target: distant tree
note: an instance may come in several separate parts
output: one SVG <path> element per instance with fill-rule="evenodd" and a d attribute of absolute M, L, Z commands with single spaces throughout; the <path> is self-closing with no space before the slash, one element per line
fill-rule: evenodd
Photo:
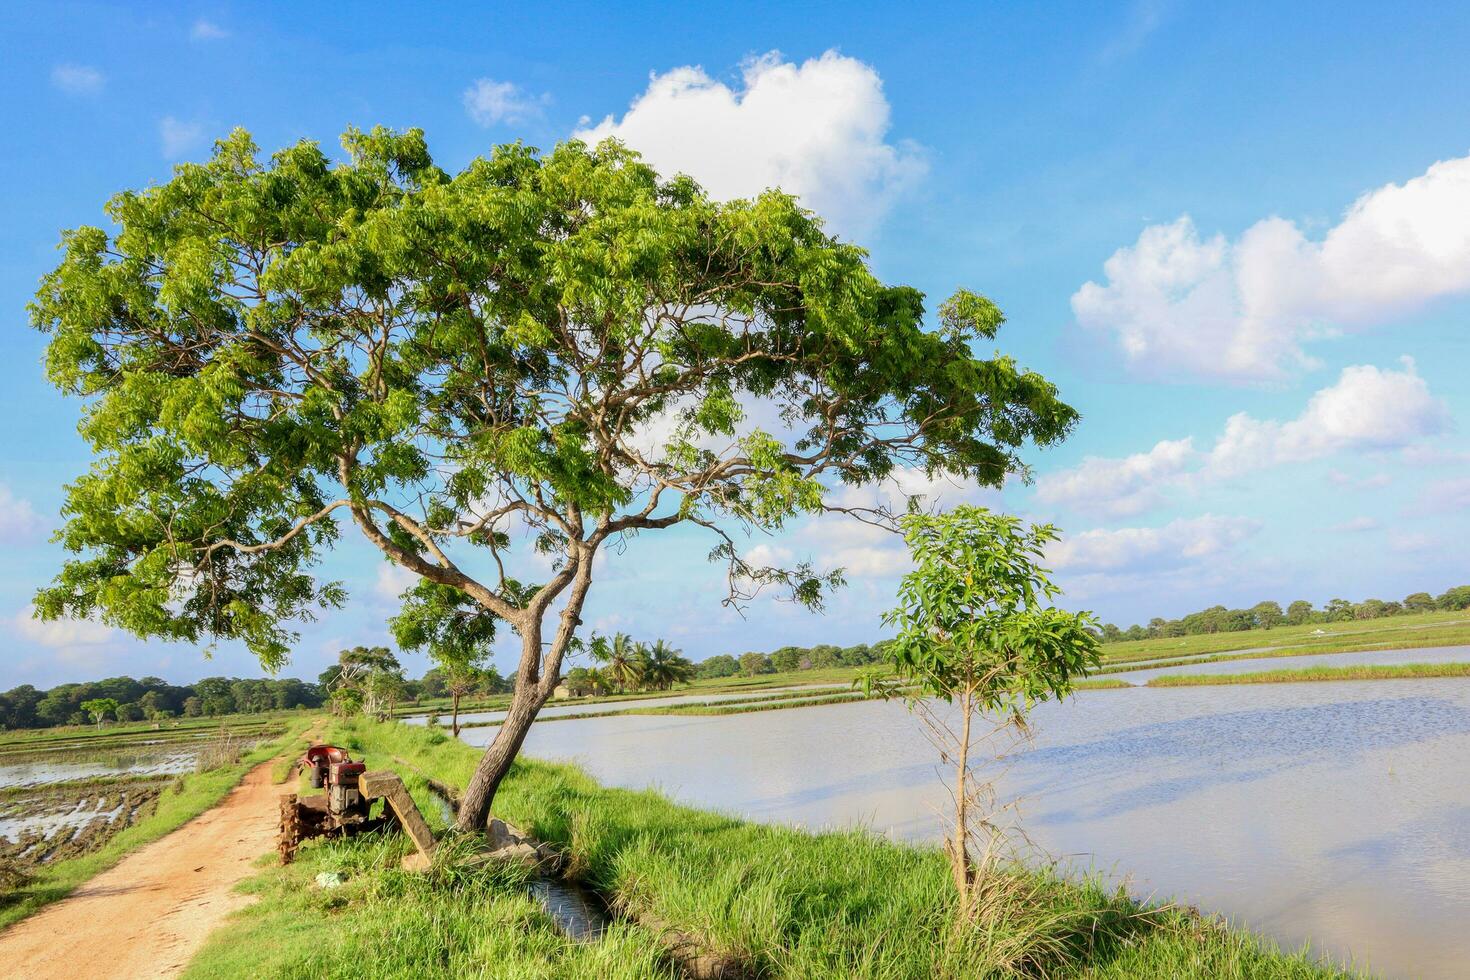
<path fill-rule="evenodd" d="M 1315 612 L 1313 604 L 1306 600 L 1297 600 L 1290 603 L 1286 611 L 1287 622 L 1292 625 L 1301 625 L 1311 622 Z"/>
<path fill-rule="evenodd" d="M 888 653 L 899 677 L 911 683 L 909 702 L 921 712 L 955 771 L 953 828 L 946 842 L 962 920 L 981 915 L 999 856 L 992 840 L 974 845 L 976 836 L 994 832 L 992 783 L 977 779 L 971 767 L 972 722 L 988 717 L 995 733 L 1013 725 L 1024 728 L 1026 714 L 1036 702 L 1065 696 L 1079 677 L 1098 664 L 1099 654 L 1091 616 L 1050 607 L 1059 592 L 1039 563 L 1049 543 L 1058 537 L 1052 525 L 1025 527 L 1019 519 L 963 505 L 944 515 L 907 514 L 901 520 L 914 568 L 900 582 L 897 607 L 885 615 L 885 622 L 899 631 Z M 934 697 L 956 705 L 956 720 L 928 708 Z"/>
<path fill-rule="evenodd" d="M 1387 615 L 1387 606 L 1382 600 L 1371 598 L 1356 604 L 1353 610 L 1353 618 L 1360 620 L 1366 620 L 1380 618 Z"/>
<path fill-rule="evenodd" d="M 685 683 L 694 677 L 694 665 L 664 641 L 660 639 L 639 648 L 638 669 L 642 685 L 653 690 L 667 690 L 679 683 Z"/>
<path fill-rule="evenodd" d="M 1429 593 L 1420 591 L 1406 596 L 1402 604 L 1408 612 L 1419 613 L 1433 611 L 1436 607 L 1435 599 Z"/>
<path fill-rule="evenodd" d="M 637 688 L 640 682 L 640 665 L 636 646 L 629 634 L 618 632 L 611 639 L 595 636 L 589 646 L 589 653 L 593 660 L 601 665 L 606 678 L 619 692 Z"/>
<path fill-rule="evenodd" d="M 336 683 L 338 692 L 355 692 L 355 697 L 344 694 L 335 700 L 343 712 L 350 712 L 354 704 L 371 717 L 384 717 L 384 706 L 397 691 L 402 678 L 401 665 L 394 654 L 386 647 L 357 646 L 340 652 L 338 660 L 340 670 Z"/>
<path fill-rule="evenodd" d="M 196 695 L 187 697 L 184 702 L 183 711 L 185 717 L 198 717 L 204 714 L 204 708 L 202 699 Z"/>
<path fill-rule="evenodd" d="M 1135 623 L 1127 629 L 1124 634 L 1124 638 L 1129 641 L 1136 641 L 1146 639 L 1148 634 L 1144 627 Z"/>
<path fill-rule="evenodd" d="M 770 660 L 774 671 L 784 673 L 799 670 L 804 657 L 804 651 L 796 647 L 788 646 L 779 649 L 770 654 Z"/>
<path fill-rule="evenodd" d="M 872 663 L 878 658 L 868 644 L 857 644 L 843 649 L 838 657 L 838 662 L 845 666 L 864 666 Z"/>
<path fill-rule="evenodd" d="M 771 660 L 766 654 L 752 651 L 741 655 L 739 662 L 742 675 L 750 677 L 773 672 L 774 669 Z"/>
<path fill-rule="evenodd" d="M 422 697 L 436 699 L 446 695 L 444 671 L 438 666 L 429 668 L 420 680 L 420 692 Z"/>
<path fill-rule="evenodd" d="M 1114 624 L 1110 623 L 1106 623 L 1101 626 L 1101 641 L 1110 643 L 1121 641 L 1124 637 L 1124 631 Z"/>
<path fill-rule="evenodd" d="M 1256 604 L 1250 611 L 1255 624 L 1258 628 L 1270 629 L 1286 623 L 1286 616 L 1278 602 L 1267 600 Z"/>
<path fill-rule="evenodd" d="M 827 668 L 840 665 L 842 653 L 841 648 L 830 644 L 819 644 L 807 650 L 807 657 L 815 668 Z"/>
<path fill-rule="evenodd" d="M 720 654 L 708 658 L 697 665 L 696 672 L 699 678 L 720 678 L 734 676 L 740 673 L 740 666 L 734 657 L 728 654 Z"/>
<path fill-rule="evenodd" d="M 118 702 L 114 699 L 110 698 L 95 698 L 82 702 L 80 706 L 82 710 L 94 720 L 100 729 L 103 720 L 110 714 L 115 716 L 119 706 Z"/>
<path fill-rule="evenodd" d="M 1345 599 L 1339 598 L 1330 599 L 1324 608 L 1324 616 L 1327 621 L 1332 622 L 1342 621 L 1353 618 L 1355 610 L 1355 604 Z"/>
<path fill-rule="evenodd" d="M 462 590 L 421 579 L 399 597 L 403 603 L 400 612 L 388 621 L 396 642 L 405 650 L 424 650 L 442 672 L 443 688 L 451 698 L 451 729 L 455 738 L 461 733 L 458 718 L 461 699 L 481 682 L 481 673 L 488 664 L 500 619 L 494 613 L 473 602 Z"/>
<path fill-rule="evenodd" d="M 1442 610 L 1459 610 L 1470 607 L 1470 585 L 1462 585 L 1448 590 L 1436 599 L 1436 606 Z"/>
<path fill-rule="evenodd" d="M 603 682 L 597 671 L 586 667 L 579 666 L 571 669 L 564 678 L 564 683 L 571 697 L 583 697 L 598 693 Z"/>

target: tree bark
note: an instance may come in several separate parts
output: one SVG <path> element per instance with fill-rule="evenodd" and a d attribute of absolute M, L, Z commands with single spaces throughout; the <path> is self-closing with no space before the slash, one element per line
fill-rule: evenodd
<path fill-rule="evenodd" d="M 492 802 L 501 783 L 519 752 L 525 737 L 546 698 L 540 691 L 540 685 L 517 685 L 506 717 L 501 724 L 495 738 L 481 758 L 461 801 L 457 822 L 458 829 L 468 831 L 481 830 L 487 825 Z"/>
<path fill-rule="evenodd" d="M 456 826 L 463 831 L 480 831 L 487 825 L 494 796 L 520 750 L 525 737 L 538 712 L 551 695 L 559 679 L 562 659 L 574 636 L 591 581 L 592 548 L 577 557 L 566 602 L 555 634 L 543 658 L 541 617 L 545 611 L 545 604 L 532 607 L 521 624 L 522 650 L 515 689 L 507 714 L 494 739 L 480 760 L 462 800 Z"/>
<path fill-rule="evenodd" d="M 452 733 L 453 737 L 458 738 L 460 731 L 458 719 L 458 715 L 460 699 L 460 694 L 452 692 Z"/>
<path fill-rule="evenodd" d="M 951 856 L 953 876 L 958 893 L 960 918 L 964 920 L 970 918 L 972 899 L 972 869 L 968 848 L 969 824 L 969 789 L 968 758 L 970 746 L 973 703 L 971 690 L 967 688 L 961 692 L 958 700 L 963 716 L 958 752 L 955 793 L 956 799 L 956 809 Z"/>

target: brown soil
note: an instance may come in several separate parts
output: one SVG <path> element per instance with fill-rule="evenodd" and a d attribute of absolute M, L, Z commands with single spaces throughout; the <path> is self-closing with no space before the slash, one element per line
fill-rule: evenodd
<path fill-rule="evenodd" d="M 274 848 L 280 787 L 272 783 L 270 762 L 254 768 L 222 802 L 169 835 L 130 854 L 117 865 L 86 882 L 71 895 L 0 932 L 0 959 L 6 975 L 19 978 L 132 977 L 170 977 L 178 975 L 209 934 L 228 914 L 252 900 L 232 888 L 251 873 L 253 860 Z"/>

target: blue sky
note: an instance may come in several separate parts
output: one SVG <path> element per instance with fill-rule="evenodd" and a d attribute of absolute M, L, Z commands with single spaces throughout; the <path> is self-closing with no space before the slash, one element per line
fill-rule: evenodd
<path fill-rule="evenodd" d="M 11 5 L 0 11 L 0 110 L 12 137 L 0 164 L 4 220 L 0 249 L 0 399 L 9 422 L 0 438 L 1 688 L 125 672 L 188 680 L 207 673 L 259 674 L 248 653 L 137 642 L 97 624 L 34 624 L 27 605 L 61 560 L 49 541 L 65 483 L 88 465 L 75 425 L 78 408 L 46 385 L 24 309 L 64 227 L 97 222 L 109 194 L 167 179 L 172 163 L 204 156 L 212 139 L 244 125 L 267 150 L 307 137 L 332 149 L 346 125 L 422 126 L 438 162 L 452 170 L 504 140 L 548 147 L 574 133 L 622 135 L 664 170 L 685 169 L 722 197 L 748 194 L 777 182 L 823 212 L 836 232 L 868 245 L 877 274 L 941 298 L 961 284 L 991 295 L 1010 317 L 998 346 L 1054 379 L 1085 419 L 1065 446 L 1031 456 L 1037 481 L 992 495 L 961 486 L 927 487 L 942 503 L 976 500 L 1060 525 L 1068 535 L 1050 556 L 1072 604 L 1123 624 L 1224 602 L 1401 596 L 1469 581 L 1470 359 L 1470 9 L 1462 5 L 1230 5 L 1158 2 L 1111 5 L 700 5 L 356 5 L 327 13 L 303 4 Z M 903 563 L 894 541 L 823 520 L 758 546 L 849 568 L 850 587 L 820 616 L 758 601 L 744 619 L 720 607 L 720 571 L 703 561 L 709 542 L 686 530 L 644 536 L 606 562 L 584 618 L 600 628 L 667 636 L 694 658 L 795 643 L 871 641 Z M 315 675 L 343 645 L 380 641 L 399 581 L 366 547 L 350 543 L 323 573 L 350 584 L 352 604 L 306 630 L 288 673 Z"/>

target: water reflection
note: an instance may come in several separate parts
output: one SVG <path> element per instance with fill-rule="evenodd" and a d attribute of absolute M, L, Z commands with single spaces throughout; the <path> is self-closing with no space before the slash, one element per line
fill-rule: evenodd
<path fill-rule="evenodd" d="M 1035 744 L 1011 758 L 1001 785 L 1006 796 L 1022 796 L 1025 827 L 1041 847 L 1075 865 L 1129 873 L 1134 892 L 1196 903 L 1295 945 L 1304 942 L 1397 977 L 1461 977 L 1470 957 L 1470 803 L 1470 683 L 1457 679 L 1419 680 L 1082 692 L 1068 704 L 1039 708 Z M 655 787 L 683 801 L 756 819 L 817 827 L 861 824 L 898 838 L 938 840 L 938 811 L 947 798 L 919 723 L 898 704 L 867 702 L 742 715 L 593 718 L 532 727 L 525 749 L 534 756 L 575 759 L 603 782 L 636 788 Z M 495 729 L 469 729 L 466 739 L 484 745 Z"/>

